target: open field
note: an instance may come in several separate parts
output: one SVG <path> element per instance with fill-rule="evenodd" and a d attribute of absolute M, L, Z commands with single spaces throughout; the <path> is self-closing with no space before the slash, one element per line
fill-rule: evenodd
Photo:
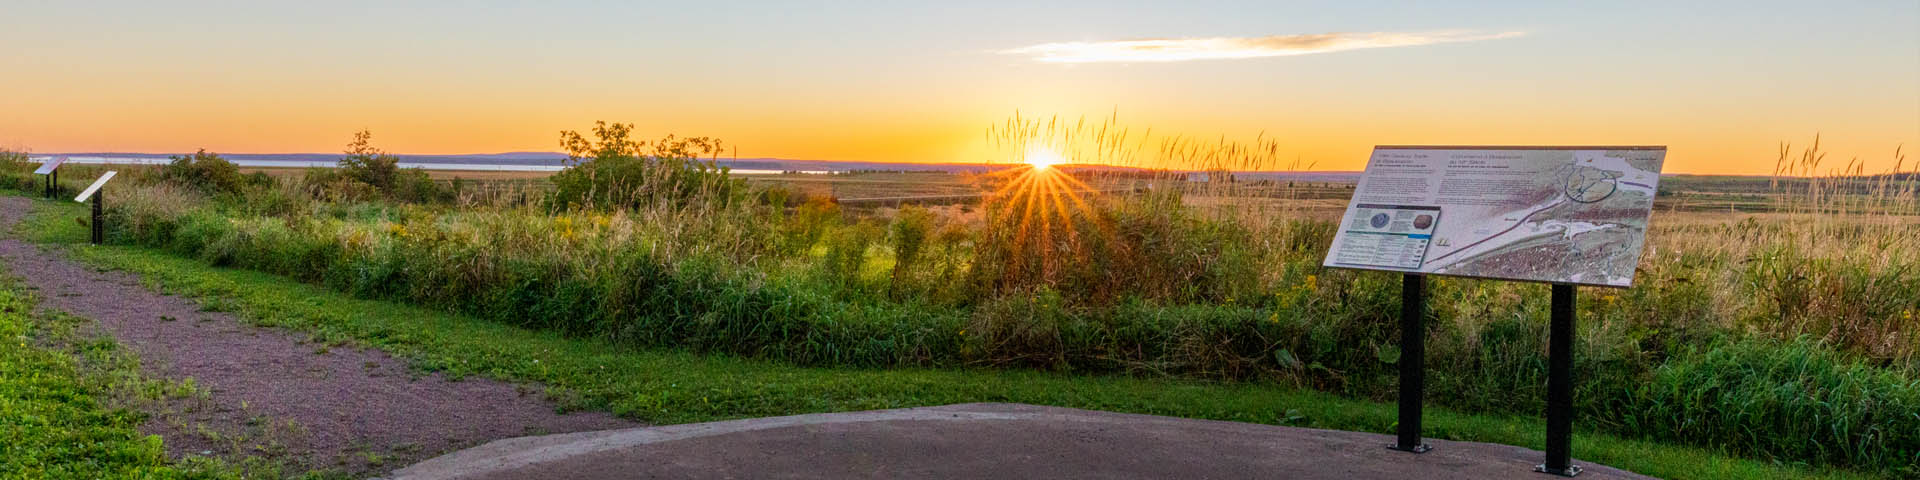
<path fill-rule="evenodd" d="M 833 174 L 806 174 L 798 173 L 747 175 L 740 177 L 754 185 L 787 187 L 800 194 L 845 200 L 952 195 L 979 195 L 986 181 L 980 174 L 927 171 L 923 172 L 860 172 Z M 1669 175 L 1664 176 L 1656 210 L 1665 212 L 1752 213 L 1772 212 L 1789 208 L 1807 189 L 1806 179 L 1751 176 Z M 1185 199 L 1196 205 L 1244 205 L 1304 211 L 1325 219 L 1344 210 L 1352 184 L 1336 182 L 1298 182 L 1297 187 L 1285 182 L 1250 182 L 1227 195 L 1196 196 Z M 545 191 L 551 189 L 550 172 L 425 170 L 432 179 L 447 183 L 459 178 L 470 187 L 483 190 Z M 280 178 L 297 178 L 307 169 L 240 167 L 243 173 L 261 172 Z M 1094 188 L 1123 188 L 1143 183 L 1135 179 L 1109 179 Z M 1853 195 L 1873 195 L 1872 184 L 1858 187 Z M 1915 183 L 1912 179 L 1894 185 Z"/>
<path fill-rule="evenodd" d="M 268 182 L 201 182 L 176 170 L 127 170 L 108 194 L 108 249 L 75 249 L 144 258 L 105 264 L 160 277 L 193 263 L 140 267 L 173 256 L 278 275 L 357 297 L 394 301 L 623 350 L 740 357 L 798 367 L 861 371 L 1044 371 L 1140 380 L 1217 382 L 1254 392 L 1301 388 L 1360 403 L 1388 400 L 1394 391 L 1397 277 L 1320 268 L 1345 185 L 1214 181 L 1017 169 L 977 175 L 883 173 L 738 179 L 717 175 L 694 160 L 641 156 L 608 158 L 545 180 L 546 188 L 387 192 L 350 169 L 319 182 L 295 175 Z M 1783 464 L 1888 476 L 1912 474 L 1920 458 L 1920 306 L 1920 239 L 1915 238 L 1913 182 L 1810 179 L 1760 196 L 1765 214 L 1658 203 L 1636 289 L 1585 291 L 1576 353 L 1578 430 Z M 1465 415 L 1526 418 L 1537 413 L 1544 391 L 1544 286 L 1447 278 L 1432 282 L 1429 402 Z M 976 201 L 933 207 L 842 207 L 832 197 L 974 194 Z M 40 219 L 24 233 L 43 241 L 73 241 L 77 205 Z M 585 405 L 631 416 L 647 412 L 593 386 L 570 392 Z M 1688 180 L 1666 185 L 1702 194 L 1744 195 L 1750 180 Z M 1092 407 L 1117 408 L 1108 391 L 1089 398 Z M 750 404 L 766 392 L 735 392 L 731 398 Z M 544 376 L 534 379 L 565 388 L 576 381 Z M 1713 477 L 1699 470 L 1659 475 Z M 9 185 L 30 187 L 14 169 Z M 1595 459 L 1641 472 L 1625 460 Z"/>
<path fill-rule="evenodd" d="M 551 176 L 552 172 L 508 171 L 491 170 L 487 171 L 451 170 L 422 170 L 435 180 L 451 181 L 455 179 L 460 179 L 476 182 L 511 181 L 532 181 L 543 180 Z M 239 171 L 246 173 L 260 172 L 279 178 L 296 178 L 304 175 L 308 169 L 304 168 L 246 167 L 240 167 Z"/>
<path fill-rule="evenodd" d="M 944 195 L 979 195 L 982 181 L 979 174 L 930 172 L 866 172 L 835 174 L 782 174 L 741 176 L 754 185 L 782 185 L 805 195 L 827 197 L 844 200 Z M 1764 176 L 1727 176 L 1669 175 L 1664 177 L 1656 210 L 1731 213 L 1760 213 L 1780 210 L 1793 203 L 1806 184 L 1804 180 L 1790 179 L 1784 181 Z M 1298 187 L 1280 183 L 1251 183 L 1226 196 L 1191 197 L 1187 200 L 1196 204 L 1256 204 L 1278 208 L 1293 206 L 1312 212 L 1337 214 L 1345 208 L 1352 184 L 1335 182 L 1300 182 Z M 429 170 L 427 174 L 436 180 L 450 182 L 457 178 L 479 188 L 523 188 L 543 191 L 551 188 L 549 172 L 465 171 Z M 277 177 L 290 178 L 302 175 L 306 169 L 264 168 L 242 168 L 242 172 L 262 171 Z M 1111 180 L 1097 187 L 1120 188 L 1141 182 Z M 1870 195 L 1872 191 L 1863 189 L 1859 195 Z"/>

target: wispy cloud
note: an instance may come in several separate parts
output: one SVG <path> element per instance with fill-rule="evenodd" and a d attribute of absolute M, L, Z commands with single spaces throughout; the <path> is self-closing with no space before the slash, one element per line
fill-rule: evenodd
<path fill-rule="evenodd" d="M 1430 32 L 1331 33 L 1253 37 L 1173 38 L 1107 41 L 1046 43 L 998 51 L 1003 54 L 1031 56 L 1035 61 L 1053 63 L 1085 63 L 1170 62 L 1196 60 L 1235 59 L 1302 55 L 1374 48 L 1398 47 L 1511 38 L 1521 36 L 1524 32 L 1484 32 L 1454 30 Z"/>

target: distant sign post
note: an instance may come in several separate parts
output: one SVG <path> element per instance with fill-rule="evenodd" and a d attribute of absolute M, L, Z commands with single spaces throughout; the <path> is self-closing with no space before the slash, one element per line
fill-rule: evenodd
<path fill-rule="evenodd" d="M 85 203 L 90 197 L 92 200 L 91 243 L 96 244 L 102 244 L 104 240 L 104 233 L 102 221 L 103 213 L 103 199 L 105 194 L 101 191 L 104 185 L 116 175 L 117 171 L 107 171 L 75 198 L 76 202 Z"/>
<path fill-rule="evenodd" d="M 57 168 L 67 161 L 67 157 L 63 156 L 58 156 L 43 162 L 41 166 L 34 171 L 34 174 L 42 175 L 46 175 L 46 181 L 45 196 L 50 199 L 56 195 L 57 185 Z"/>
<path fill-rule="evenodd" d="M 1392 449 L 1421 453 L 1431 449 L 1421 442 L 1421 406 L 1424 390 L 1424 330 L 1426 274 L 1551 283 L 1546 460 L 1536 471 L 1565 476 L 1577 475 L 1581 468 L 1570 464 L 1572 336 L 1574 332 L 1576 285 L 1630 288 L 1637 267 L 1665 153 L 1665 147 L 1555 147 L 1377 146 L 1338 228 L 1324 265 L 1328 267 L 1403 272 L 1398 436 Z"/>

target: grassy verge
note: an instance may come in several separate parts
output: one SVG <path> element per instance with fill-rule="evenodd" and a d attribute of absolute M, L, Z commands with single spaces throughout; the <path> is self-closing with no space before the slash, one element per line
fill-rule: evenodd
<path fill-rule="evenodd" d="M 81 207 L 36 201 L 35 213 L 18 232 L 41 243 L 70 244 L 70 256 L 97 266 L 139 273 L 151 286 L 198 299 L 211 308 L 230 310 L 260 324 L 312 332 L 327 341 L 375 346 L 407 359 L 417 367 L 456 376 L 469 375 L 545 383 L 566 408 L 604 409 L 650 423 L 680 423 L 760 416 L 981 402 L 1013 402 L 1138 413 L 1385 433 L 1393 427 L 1394 406 L 1264 385 L 966 369 L 829 369 L 667 350 L 639 350 L 589 338 L 569 338 L 547 331 L 534 331 L 403 304 L 353 298 L 331 290 L 264 273 L 213 267 L 152 249 L 117 246 L 83 246 L 86 231 L 72 221 Z M 1706 450 L 1595 434 L 1577 434 L 1573 450 L 1584 459 L 1665 478 L 1863 478 L 1858 474 L 1734 458 Z M 1536 418 L 1462 414 L 1430 408 L 1426 419 L 1429 437 L 1543 448 L 1542 421 Z"/>
<path fill-rule="evenodd" d="M 0 478 L 209 478 L 284 478 L 291 471 L 275 459 L 263 457 L 221 458 L 198 455 L 169 460 L 162 436 L 140 433 L 139 427 L 153 422 L 174 423 L 186 421 L 167 406 L 188 404 L 206 397 L 193 383 L 143 377 L 138 357 L 121 347 L 111 338 L 94 335 L 90 320 L 58 313 L 36 312 L 33 296 L 0 271 Z M 331 478 L 327 472 L 306 472 L 301 478 Z"/>
<path fill-rule="evenodd" d="M 111 382 L 111 375 L 85 370 L 73 354 L 112 348 L 112 343 L 78 345 L 74 353 L 53 344 L 64 343 L 39 326 L 32 315 L 33 303 L 29 296 L 10 285 L 0 286 L 0 373 L 0 459 L 0 476 L 11 478 L 137 478 L 180 474 L 165 459 L 160 437 L 140 434 L 135 428 L 145 417 L 137 411 L 108 407 L 98 398 Z"/>

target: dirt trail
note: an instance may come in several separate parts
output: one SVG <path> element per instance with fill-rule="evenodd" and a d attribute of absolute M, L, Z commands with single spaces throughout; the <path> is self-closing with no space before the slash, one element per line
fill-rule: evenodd
<path fill-rule="evenodd" d="M 165 437 L 170 454 L 269 454 L 298 466 L 344 470 L 356 474 L 376 474 L 443 453 L 494 440 L 531 434 L 573 432 L 635 426 L 603 413 L 558 414 L 536 386 L 521 386 L 478 377 L 452 382 L 438 375 L 410 372 L 404 362 L 379 351 L 350 348 L 323 349 L 299 333 L 247 325 L 232 314 L 204 311 L 193 301 L 149 291 L 131 273 L 98 271 L 31 244 L 9 237 L 0 239 L 0 259 L 11 273 L 38 290 L 42 307 L 89 318 L 142 358 L 142 368 L 151 376 L 178 379 L 189 378 L 209 396 L 173 413 L 159 416 L 143 430 Z M 31 209 L 31 199 L 0 196 L 0 233 L 10 230 Z"/>

